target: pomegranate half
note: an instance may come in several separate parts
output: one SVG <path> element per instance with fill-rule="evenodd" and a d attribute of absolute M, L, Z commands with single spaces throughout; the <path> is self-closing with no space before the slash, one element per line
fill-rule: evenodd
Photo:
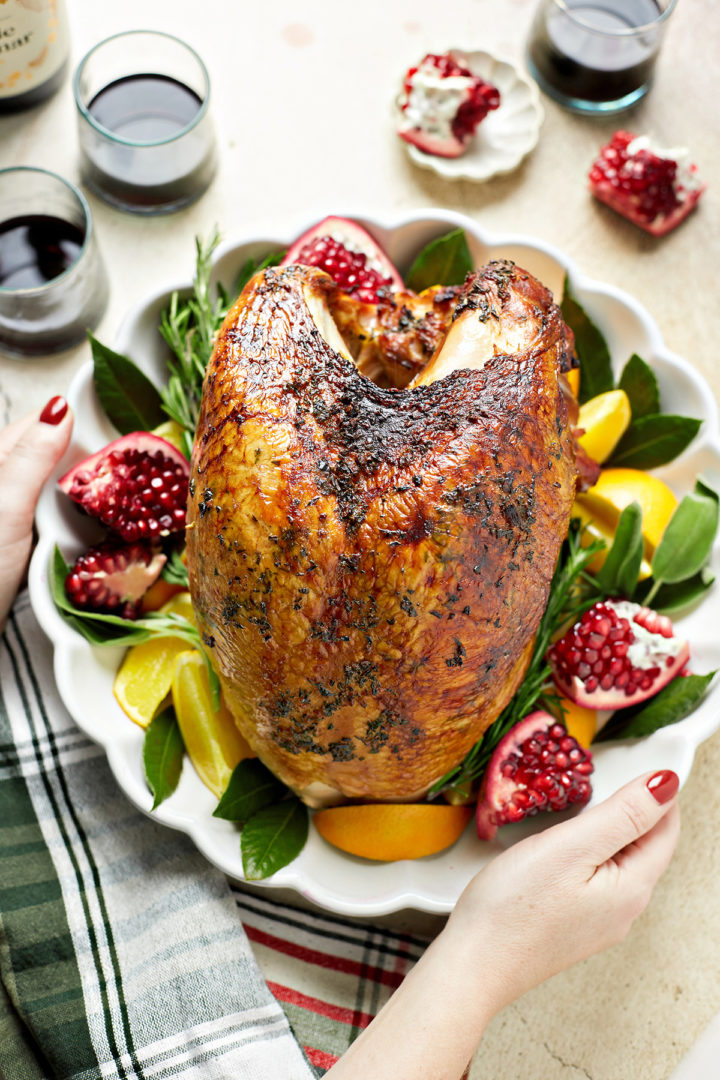
<path fill-rule="evenodd" d="M 493 840 L 499 826 L 518 822 L 543 810 L 557 811 L 588 802 L 592 792 L 589 777 L 593 771 L 592 755 L 547 712 L 537 710 L 515 725 L 498 744 L 486 771 L 477 808 L 476 821 L 478 836 L 483 840 Z"/>
<path fill-rule="evenodd" d="M 382 248 L 364 228 L 350 219 L 334 216 L 329 216 L 306 232 L 291 246 L 282 262 L 282 266 L 296 264 L 315 266 L 327 272 L 341 289 L 366 302 L 373 303 L 377 301 L 379 289 L 400 290 L 404 288 L 402 277 Z"/>
<path fill-rule="evenodd" d="M 550 647 L 547 655 L 555 683 L 562 692 L 576 704 L 598 710 L 612 710 L 636 704 L 653 696 L 682 671 L 689 659 L 688 641 L 675 637 L 671 619 L 648 608 L 626 600 L 606 600 L 597 603 L 559 640 Z"/>

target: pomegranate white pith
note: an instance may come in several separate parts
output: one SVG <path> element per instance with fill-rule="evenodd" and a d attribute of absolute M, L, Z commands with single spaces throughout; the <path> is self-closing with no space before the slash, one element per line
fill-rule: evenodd
<path fill-rule="evenodd" d="M 139 614 L 142 598 L 159 577 L 167 557 L 160 551 L 142 543 L 124 544 L 107 542 L 90 549 L 79 557 L 66 577 L 65 586 L 67 596 L 76 607 L 87 610 L 118 615 L 125 618 L 134 618 Z"/>
<path fill-rule="evenodd" d="M 606 600 L 595 604 L 547 653 L 557 687 L 576 704 L 598 710 L 624 708 L 652 697 L 682 671 L 689 659 L 688 641 L 675 637 L 671 620 L 650 609 L 626 600 Z"/>

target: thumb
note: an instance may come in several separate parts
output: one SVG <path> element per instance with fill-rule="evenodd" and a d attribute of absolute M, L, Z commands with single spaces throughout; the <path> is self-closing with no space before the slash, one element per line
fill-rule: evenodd
<path fill-rule="evenodd" d="M 679 778 L 673 770 L 662 770 L 640 776 L 623 787 L 604 802 L 582 814 L 571 822 L 562 825 L 575 825 L 572 837 L 573 846 L 587 855 L 594 868 L 601 865 L 630 844 L 638 840 L 652 829 L 671 808 L 679 787 Z"/>
<path fill-rule="evenodd" d="M 36 419 L 23 426 L 18 437 L 7 449 L 0 468 L 0 493 L 3 510 L 2 523 L 0 527 L 0 547 L 7 549 L 23 540 L 30 531 L 37 501 L 43 486 L 68 446 L 73 426 L 72 415 L 64 398 L 58 396 L 51 399 Z"/>

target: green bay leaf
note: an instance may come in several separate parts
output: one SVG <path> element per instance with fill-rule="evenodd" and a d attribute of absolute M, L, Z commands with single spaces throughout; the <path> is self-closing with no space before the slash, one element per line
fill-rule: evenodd
<path fill-rule="evenodd" d="M 166 420 L 160 394 L 148 377 L 128 358 L 108 348 L 88 332 L 93 361 L 93 380 L 98 399 L 108 418 L 122 435 L 141 430 L 150 430 Z"/>
<path fill-rule="evenodd" d="M 434 285 L 452 286 L 462 284 L 468 274 L 475 268 L 463 228 L 458 228 L 430 242 L 416 257 L 407 274 L 406 283 L 408 289 L 419 292 Z"/>
<path fill-rule="evenodd" d="M 704 695 L 716 672 L 705 675 L 678 676 L 648 701 L 636 706 L 617 711 L 595 741 L 606 741 L 619 738 L 640 738 L 651 734 L 659 729 L 680 721 L 690 714 Z"/>
<path fill-rule="evenodd" d="M 614 381 L 609 350 L 603 334 L 574 296 L 566 274 L 563 299 L 560 306 L 564 320 L 573 331 L 575 338 L 575 345 L 580 367 L 580 383 L 579 400 L 581 404 L 598 395 L 614 389 Z"/>
<path fill-rule="evenodd" d="M 643 416 L 660 413 L 660 400 L 658 383 L 654 373 L 648 364 L 638 354 L 633 354 L 627 362 L 622 372 L 618 385 L 627 394 L 631 408 L 632 419 L 636 420 Z"/>
<path fill-rule="evenodd" d="M 287 788 L 257 759 L 244 759 L 235 767 L 227 787 L 212 816 L 235 822 L 243 823 L 264 807 L 282 800 L 287 793 Z"/>
<path fill-rule="evenodd" d="M 632 421 L 613 452 L 608 465 L 614 467 L 626 467 L 644 470 L 658 467 L 675 459 L 694 439 L 701 425 L 701 421 L 695 418 L 662 413 L 646 415 Z"/>
<path fill-rule="evenodd" d="M 657 586 L 661 584 L 676 583 L 691 577 L 701 570 L 709 557 L 718 528 L 718 495 L 701 481 L 696 486 L 696 490 L 684 496 L 667 526 L 652 559 L 652 574 Z"/>
<path fill-rule="evenodd" d="M 298 798 L 293 797 L 260 809 L 247 822 L 242 831 L 241 849 L 244 873 L 247 880 L 261 880 L 268 877 L 295 859 L 304 846 L 308 835 L 309 821 L 307 808 Z"/>
<path fill-rule="evenodd" d="M 633 502 L 621 511 L 612 545 L 601 568 L 596 575 L 596 579 L 606 595 L 631 597 L 636 587 L 644 552 L 644 546 L 642 530 L 642 512 L 638 502 Z"/>
<path fill-rule="evenodd" d="M 146 780 L 154 799 L 152 810 L 158 806 L 176 790 L 180 778 L 185 750 L 181 732 L 172 707 L 169 707 L 153 718 L 146 730 L 143 746 L 143 760 Z"/>

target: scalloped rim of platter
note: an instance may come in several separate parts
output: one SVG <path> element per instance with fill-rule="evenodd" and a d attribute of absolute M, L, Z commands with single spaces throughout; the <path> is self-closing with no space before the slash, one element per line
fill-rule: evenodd
<path fill-rule="evenodd" d="M 717 409 L 708 385 L 688 363 L 666 349 L 655 321 L 631 296 L 613 286 L 587 279 L 566 256 L 547 244 L 525 236 L 490 233 L 465 216 L 444 210 L 426 210 L 395 218 L 348 212 L 375 235 L 398 265 L 407 265 L 424 244 L 451 228 L 464 227 L 477 265 L 497 256 L 514 258 L 559 294 L 567 271 L 575 293 L 606 333 L 616 370 L 636 350 L 653 364 L 665 400 L 672 399 L 675 410 L 704 418 L 700 435 L 678 460 L 656 472 L 678 493 L 689 490 L 697 472 L 703 472 L 714 486 L 720 486 L 720 446 Z M 104 748 L 117 783 L 135 806 L 149 815 L 152 800 L 142 774 L 142 730 L 125 716 L 112 695 L 112 683 L 122 650 L 112 647 L 92 647 L 66 624 L 54 606 L 48 588 L 48 567 L 56 541 L 69 558 L 93 541 L 94 523 L 81 516 L 52 483 L 42 492 L 37 514 L 39 541 L 31 563 L 29 579 L 31 601 L 38 620 L 54 645 L 54 671 L 61 698 L 82 731 Z M 469 879 L 498 853 L 524 835 L 554 823 L 561 815 L 544 815 L 522 825 L 505 827 L 491 844 L 479 842 L 470 824 L 455 846 L 437 855 L 414 861 L 374 863 L 349 856 L 327 845 L 312 828 L 302 855 L 265 882 L 253 882 L 268 888 L 290 888 L 327 910 L 350 916 L 377 916 L 405 908 L 448 914 Z M 694 712 L 685 720 L 641 740 L 601 744 L 596 747 L 593 803 L 601 800 L 640 772 L 671 767 L 686 781 L 697 746 L 720 726 L 720 683 L 716 682 Z M 212 817 L 215 800 L 186 760 L 178 790 L 151 815 L 155 820 L 186 833 L 209 860 L 232 878 L 243 880 L 239 839 L 234 825 Z M 115 344 L 118 351 L 130 353 L 151 378 L 162 381 L 164 345 L 156 331 L 158 315 L 174 288 L 189 289 L 188 280 L 157 291 L 128 314 Z M 54 478 L 117 435 L 99 406 L 93 390 L 91 362 L 78 371 L 67 394 L 77 420 L 73 441 Z M 288 237 L 299 235 L 312 223 L 287 222 L 288 228 L 259 227 L 217 250 L 214 261 L 215 275 L 231 282 L 245 261 L 287 246 Z M 714 624 L 711 597 L 676 621 L 679 631 L 690 639 L 694 666 L 701 672 L 720 667 L 720 645 Z M 716 544 L 711 565 L 720 574 L 720 544 Z"/>
<path fill-rule="evenodd" d="M 536 84 L 513 61 L 482 50 L 465 50 L 452 48 L 447 51 L 460 59 L 473 73 L 497 86 L 501 94 L 500 106 L 482 121 L 464 153 L 456 158 L 445 158 L 427 153 L 402 139 L 410 159 L 421 168 L 430 170 L 448 180 L 463 180 L 483 182 L 515 170 L 538 143 L 544 110 Z M 510 115 L 525 114 L 526 124 L 518 129 L 511 148 L 508 143 L 509 138 L 507 97 L 512 88 L 520 98 L 520 103 Z M 400 110 L 396 100 L 394 114 L 396 121 Z"/>

